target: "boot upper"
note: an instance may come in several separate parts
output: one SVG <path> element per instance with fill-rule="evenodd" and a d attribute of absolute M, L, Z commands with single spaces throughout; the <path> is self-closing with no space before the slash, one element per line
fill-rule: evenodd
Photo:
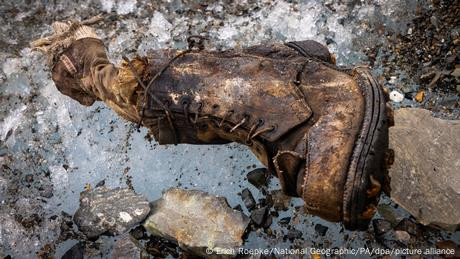
<path fill-rule="evenodd" d="M 218 128 L 231 127 L 228 131 L 232 132 L 240 128 L 247 132 L 246 142 L 256 137 L 260 137 L 272 143 L 295 127 L 307 121 L 313 113 L 300 92 L 296 81 L 303 67 L 305 61 L 301 59 L 275 59 L 242 52 L 201 52 L 186 54 L 174 63 L 150 86 L 151 94 L 160 98 L 162 102 L 167 104 L 171 111 L 183 114 L 187 113 L 191 116 L 185 119 L 192 121 L 199 120 L 214 121 Z M 156 74 L 164 64 L 178 53 L 174 50 L 157 51 L 149 61 L 149 66 L 152 70 L 150 74 Z M 196 140 L 183 138 L 179 130 L 177 142 L 182 143 Z M 160 107 L 150 101 L 150 112 Z M 167 140 L 160 137 L 159 142 L 167 144 Z M 202 139 L 203 142 L 213 142 L 209 139 Z"/>
<path fill-rule="evenodd" d="M 386 147 L 388 141 L 384 114 L 385 109 L 380 88 L 366 71 L 355 74 L 334 67 L 334 59 L 325 48 L 316 43 L 307 41 L 284 45 L 278 44 L 252 47 L 239 50 L 217 51 L 156 50 L 147 59 L 136 59 L 124 63 L 118 68 L 109 62 L 101 41 L 93 39 L 81 39 L 72 45 L 53 68 L 53 79 L 60 91 L 86 105 L 90 105 L 96 100 L 102 100 L 119 114 L 134 122 L 140 122 L 150 129 L 159 144 L 217 144 L 237 142 L 247 145 L 262 163 L 278 176 L 283 190 L 290 195 L 303 197 L 307 211 L 331 221 L 346 221 L 347 226 L 353 228 L 358 224 L 365 225 L 373 214 L 373 208 L 366 205 L 371 201 L 375 201 L 379 191 L 366 198 L 368 183 L 381 182 L 381 151 L 377 147 Z"/>

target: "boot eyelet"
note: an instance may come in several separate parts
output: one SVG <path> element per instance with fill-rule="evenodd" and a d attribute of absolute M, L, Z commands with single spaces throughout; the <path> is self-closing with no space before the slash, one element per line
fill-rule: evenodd
<path fill-rule="evenodd" d="M 260 120 L 259 118 L 257 122 L 259 127 L 263 125 L 265 123 L 264 119 L 260 118 Z"/>
<path fill-rule="evenodd" d="M 185 96 L 181 97 L 180 103 L 184 106 L 189 105 L 191 102 L 191 100 L 189 96 Z"/>

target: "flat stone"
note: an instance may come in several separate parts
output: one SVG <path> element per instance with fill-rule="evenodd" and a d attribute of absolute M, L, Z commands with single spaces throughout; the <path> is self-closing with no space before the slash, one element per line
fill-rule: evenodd
<path fill-rule="evenodd" d="M 404 216 L 401 212 L 400 214 L 397 209 L 396 209 L 392 206 L 388 204 L 379 204 L 377 208 L 378 209 L 378 213 L 382 216 L 382 218 L 390 222 L 392 226 L 396 226 L 402 219 L 403 221 Z"/>
<path fill-rule="evenodd" d="M 460 77 L 460 66 L 458 67 L 454 68 L 456 69 L 450 74 L 455 77 Z"/>
<path fill-rule="evenodd" d="M 390 222 L 382 219 L 374 219 L 372 222 L 373 227 L 375 235 L 376 237 L 381 236 L 386 233 L 392 230 L 392 227 Z"/>
<path fill-rule="evenodd" d="M 84 253 L 85 248 L 85 244 L 81 242 L 79 242 L 73 246 L 67 251 L 65 252 L 61 258 L 62 259 L 83 259 L 84 257 L 85 251 Z"/>
<path fill-rule="evenodd" d="M 281 218 L 278 222 L 278 224 L 282 226 L 286 226 L 290 223 L 291 219 L 291 217 L 283 217 L 285 218 Z"/>
<path fill-rule="evenodd" d="M 250 217 L 256 226 L 261 226 L 265 221 L 267 215 L 267 211 L 268 211 L 267 207 L 260 207 L 262 208 L 258 208 L 253 211 L 252 212 L 250 216 Z"/>
<path fill-rule="evenodd" d="M 115 235 L 122 234 L 138 224 L 148 215 L 150 208 L 147 199 L 131 190 L 119 188 L 111 189 L 102 186 L 92 189 L 80 193 L 80 206 L 74 216 L 74 220 L 80 230 L 89 238 L 95 238 L 104 233 Z"/>
<path fill-rule="evenodd" d="M 180 247 L 193 253 L 202 256 L 206 256 L 206 248 L 210 248 L 214 251 L 219 251 L 219 249 L 235 249 L 243 244 L 242 237 L 250 221 L 248 217 L 242 213 L 229 207 L 227 200 L 223 197 L 211 195 L 205 192 L 194 190 L 185 190 L 177 188 L 171 188 L 164 192 L 162 198 L 153 203 L 151 215 L 146 220 L 143 225 L 151 234 L 171 240 L 178 243 Z"/>
<path fill-rule="evenodd" d="M 268 170 L 265 168 L 257 168 L 248 173 L 247 176 L 248 181 L 253 185 L 258 188 L 265 186 L 267 186 L 269 179 L 270 174 Z"/>
<path fill-rule="evenodd" d="M 149 256 L 145 249 L 143 248 L 139 242 L 130 235 L 128 234 L 124 234 L 120 239 L 115 242 L 113 247 L 112 254 L 112 258 L 117 259 L 145 259 L 149 258 Z"/>
<path fill-rule="evenodd" d="M 241 194 L 241 196 L 242 200 L 245 206 L 248 210 L 252 210 L 256 205 L 256 202 L 252 194 L 248 188 L 244 188 Z"/>
<path fill-rule="evenodd" d="M 422 233 L 422 231 L 417 223 L 416 223 L 409 219 L 405 218 L 400 222 L 398 224 L 395 228 L 395 230 L 400 230 L 405 231 L 411 235 L 416 236 L 420 236 Z"/>
<path fill-rule="evenodd" d="M 444 120 L 432 117 L 430 111 L 422 109 L 410 108 L 395 110 L 395 126 L 390 128 L 390 147 L 395 151 L 395 160 L 389 171 L 391 182 L 391 198 L 415 217 L 421 224 L 434 226 L 453 231 L 459 227 L 460 223 L 460 176 L 459 172 L 460 164 L 460 120 Z"/>
<path fill-rule="evenodd" d="M 262 226 L 263 228 L 268 229 L 270 227 L 273 222 L 273 216 L 271 214 L 267 214 L 267 215 L 264 222 Z"/>
<path fill-rule="evenodd" d="M 390 222 L 383 219 L 375 219 L 371 222 L 373 223 L 373 227 L 376 240 L 386 248 L 397 248 L 403 246 L 403 242 L 402 244 L 397 238 L 396 233 L 392 228 Z"/>
<path fill-rule="evenodd" d="M 300 231 L 296 229 L 293 228 L 289 230 L 287 234 L 287 238 L 290 240 L 293 240 L 302 238 L 303 233 Z"/>

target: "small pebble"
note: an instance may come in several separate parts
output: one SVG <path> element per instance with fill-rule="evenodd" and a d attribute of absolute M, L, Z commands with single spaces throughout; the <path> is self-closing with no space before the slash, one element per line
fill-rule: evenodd
<path fill-rule="evenodd" d="M 420 103 L 421 102 L 423 101 L 425 96 L 425 92 L 423 90 L 419 92 L 418 92 L 416 96 L 415 95 L 415 100 Z"/>
<path fill-rule="evenodd" d="M 397 91 L 393 91 L 391 92 L 390 93 L 390 100 L 394 102 L 399 102 L 403 101 L 404 97 L 405 96 Z"/>
<path fill-rule="evenodd" d="M 281 225 L 288 225 L 290 223 L 291 219 L 291 217 L 283 217 L 285 218 L 281 218 L 278 223 Z"/>
<path fill-rule="evenodd" d="M 264 221 L 265 221 L 268 210 L 267 207 L 264 207 L 256 209 L 251 213 L 250 217 L 256 226 L 261 226 Z"/>
<path fill-rule="evenodd" d="M 395 233 L 396 238 L 397 240 L 405 243 L 410 241 L 410 234 L 408 232 L 400 230 L 396 230 Z"/>
<path fill-rule="evenodd" d="M 248 188 L 245 188 L 242 192 L 241 197 L 244 204 L 248 210 L 252 210 L 256 205 L 255 199 L 254 198 L 252 194 Z"/>
<path fill-rule="evenodd" d="M 395 84 L 396 82 L 397 77 L 395 76 L 391 76 L 389 81 L 387 81 L 391 84 Z"/>
<path fill-rule="evenodd" d="M 315 231 L 321 236 L 325 236 L 326 232 L 328 231 L 328 227 L 325 226 L 320 224 L 316 224 L 315 227 Z"/>
<path fill-rule="evenodd" d="M 265 168 L 258 168 L 253 170 L 247 174 L 247 178 L 250 183 L 256 187 L 259 188 L 263 186 L 266 186 L 268 181 L 269 175 L 269 173 L 267 169 Z"/>
<path fill-rule="evenodd" d="M 400 221 L 396 227 L 393 229 L 404 231 L 410 234 L 415 236 L 420 235 L 421 231 L 418 224 L 411 220 L 407 218 L 404 218 L 404 219 Z"/>
<path fill-rule="evenodd" d="M 450 74 L 455 77 L 460 77 L 460 66 L 457 65 L 457 68 L 456 66 L 455 70 Z"/>
<path fill-rule="evenodd" d="M 393 228 L 391 228 L 391 224 L 390 222 L 383 219 L 374 219 L 372 222 L 373 227 L 375 235 L 378 237 L 388 232 Z"/>
<path fill-rule="evenodd" d="M 288 231 L 287 238 L 292 241 L 293 240 L 302 238 L 303 233 L 301 231 L 294 229 L 292 229 Z"/>
<path fill-rule="evenodd" d="M 25 177 L 26 182 L 30 183 L 33 182 L 34 178 L 32 174 L 27 174 Z"/>

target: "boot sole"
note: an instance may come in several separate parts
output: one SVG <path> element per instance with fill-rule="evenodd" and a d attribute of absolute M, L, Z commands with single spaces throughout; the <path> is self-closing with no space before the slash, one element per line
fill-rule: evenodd
<path fill-rule="evenodd" d="M 348 170 L 347 178 L 345 184 L 343 200 L 343 221 L 346 229 L 353 230 L 364 230 L 368 228 L 369 223 L 375 212 L 385 178 L 386 168 L 384 161 L 385 154 L 388 149 L 388 116 L 384 93 L 382 88 L 373 77 L 368 68 L 355 68 L 354 75 L 363 91 L 365 102 L 365 113 L 361 128 L 360 134 L 354 147 Z"/>

